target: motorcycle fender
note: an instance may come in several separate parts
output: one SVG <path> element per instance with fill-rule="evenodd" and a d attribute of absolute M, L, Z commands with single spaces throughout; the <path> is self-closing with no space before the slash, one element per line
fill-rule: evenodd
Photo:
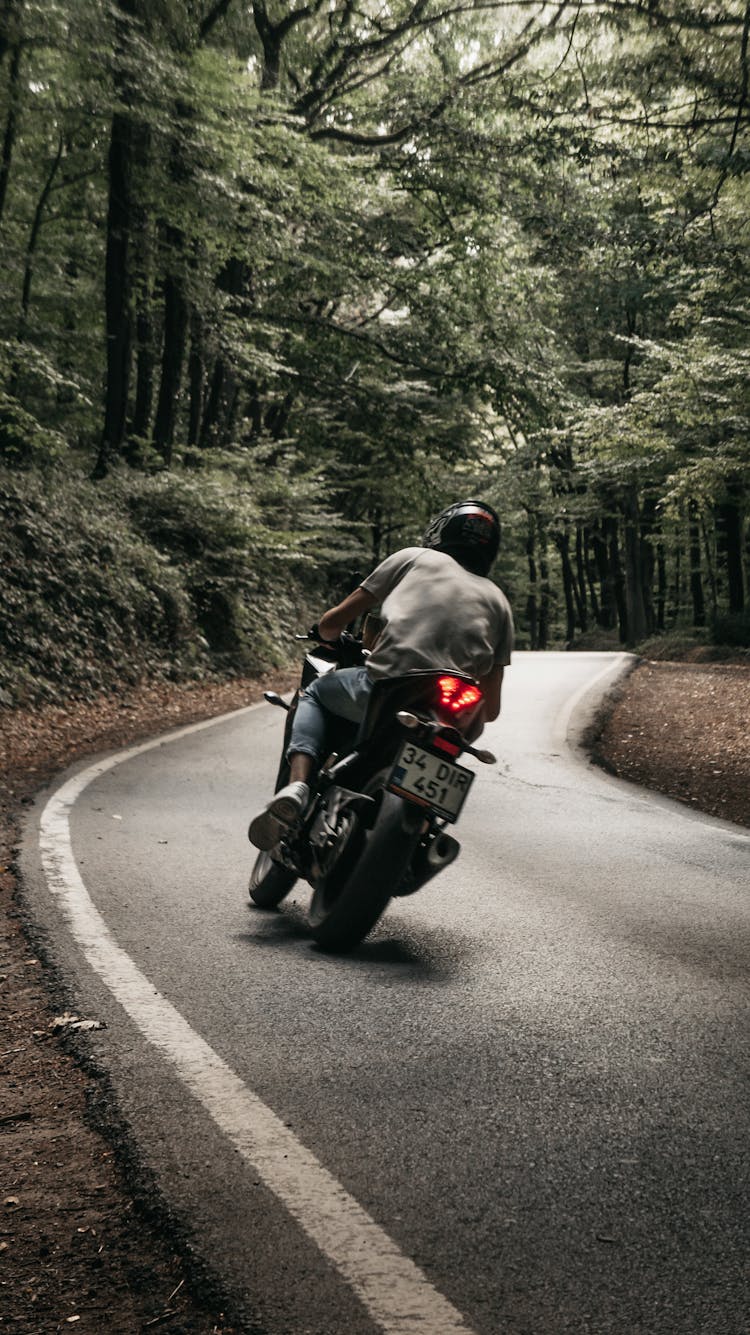
<path fill-rule="evenodd" d="M 405 833 L 410 834 L 420 832 L 426 827 L 425 823 L 427 818 L 424 810 L 422 807 L 402 799 L 401 825 Z"/>

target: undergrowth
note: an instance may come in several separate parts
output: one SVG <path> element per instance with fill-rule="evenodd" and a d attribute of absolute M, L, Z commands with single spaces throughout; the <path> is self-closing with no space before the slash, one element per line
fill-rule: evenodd
<path fill-rule="evenodd" d="M 148 476 L 123 469 L 96 485 L 67 464 L 65 469 L 0 473 L 0 703 L 8 706 L 91 695 L 148 679 L 188 680 L 253 673 L 285 664 L 294 634 L 320 604 L 328 566 L 343 554 L 331 541 L 325 517 L 274 475 L 259 483 L 221 470 Z"/>

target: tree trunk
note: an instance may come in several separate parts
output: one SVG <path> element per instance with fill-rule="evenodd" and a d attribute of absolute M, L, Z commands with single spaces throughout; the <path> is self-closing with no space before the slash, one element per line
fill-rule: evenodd
<path fill-rule="evenodd" d="M 22 46 L 19 41 L 12 48 L 8 86 L 8 109 L 0 159 L 0 224 L 2 223 L 17 131 L 18 110 L 20 86 L 21 81 L 20 76 L 22 56 Z"/>
<path fill-rule="evenodd" d="M 17 344 L 22 344 L 25 336 L 30 306 L 34 264 L 39 236 L 44 214 L 62 158 L 64 144 L 61 134 L 56 154 L 52 161 L 35 209 L 25 255 L 20 314 L 16 334 Z M 15 395 L 18 387 L 19 365 L 18 360 L 14 358 L 9 381 L 9 393 Z"/>
<path fill-rule="evenodd" d="M 718 613 L 718 592 L 715 560 L 708 528 L 702 519 L 701 527 L 706 563 L 706 568 L 711 601 L 711 617 L 714 623 Z"/>
<path fill-rule="evenodd" d="M 685 581 L 684 576 L 683 548 L 682 543 L 678 541 L 675 548 L 674 565 L 673 601 L 671 612 L 670 623 L 673 627 L 679 624 L 682 615 L 684 586 Z"/>
<path fill-rule="evenodd" d="M 219 357 L 215 362 L 208 389 L 199 435 L 199 444 L 201 448 L 205 449 L 216 443 L 218 433 L 220 412 L 224 393 L 226 374 L 226 365 L 223 357 Z"/>
<path fill-rule="evenodd" d="M 612 589 L 616 610 L 619 629 L 619 636 L 621 643 L 626 643 L 628 635 L 628 624 L 625 594 L 625 585 L 620 555 L 619 540 L 619 528 L 617 516 L 608 516 L 604 522 L 604 530 L 607 542 L 607 551 Z"/>
<path fill-rule="evenodd" d="M 555 535 L 555 541 L 561 560 L 563 587 L 566 609 L 566 641 L 570 644 L 574 639 L 577 626 L 583 624 L 583 615 L 577 585 L 570 557 L 570 541 L 569 534 L 566 530 Z"/>
<path fill-rule="evenodd" d="M 188 362 L 189 404 L 187 441 L 189 446 L 197 446 L 199 439 L 203 402 L 204 376 L 203 349 L 203 322 L 197 310 L 193 309 L 190 324 L 190 350 Z"/>
<path fill-rule="evenodd" d="M 530 644 L 531 650 L 539 649 L 538 600 L 537 587 L 538 579 L 536 559 L 536 537 L 537 525 L 534 517 L 531 513 L 527 513 L 527 523 L 526 552 L 529 576 L 529 591 L 526 603 L 526 618 L 529 628 Z"/>
<path fill-rule="evenodd" d="M 151 220 L 147 204 L 152 146 L 151 126 L 142 122 L 134 125 L 132 147 L 134 172 L 136 187 L 133 209 L 133 231 L 134 253 L 132 265 L 135 301 L 136 375 L 135 398 L 132 417 L 127 434 L 141 440 L 149 437 L 153 406 L 155 359 L 153 316 L 153 266 Z"/>
<path fill-rule="evenodd" d="M 577 606 L 581 631 L 585 632 L 588 628 L 587 588 L 585 562 L 585 545 L 584 528 L 579 520 L 576 526 L 576 572 Z"/>
<path fill-rule="evenodd" d="M 135 324 L 137 348 L 135 401 L 133 415 L 128 434 L 139 439 L 147 439 L 149 435 L 153 402 L 154 382 L 154 337 L 150 293 L 139 295 Z"/>
<path fill-rule="evenodd" d="M 261 389 L 256 381 L 250 381 L 249 386 L 249 397 L 247 403 L 247 414 L 250 420 L 250 427 L 249 440 L 253 441 L 260 437 L 263 427 L 263 407 L 261 399 Z"/>
<path fill-rule="evenodd" d="M 657 594 L 656 617 L 656 629 L 660 632 L 664 632 L 666 628 L 667 567 L 665 546 L 664 542 L 660 540 L 657 545 L 656 555 L 657 565 Z"/>
<path fill-rule="evenodd" d="M 264 425 L 274 441 L 281 441 L 286 434 L 290 415 L 295 399 L 294 391 L 288 391 L 280 401 L 274 404 L 267 410 Z"/>
<path fill-rule="evenodd" d="M 186 292 L 186 239 L 183 230 L 168 221 L 163 226 L 165 256 L 163 340 L 160 382 L 153 436 L 155 446 L 167 467 L 171 464 L 172 454 L 189 328 L 189 310 Z M 183 100 L 177 100 L 174 110 L 176 126 L 171 139 L 168 166 L 169 179 L 177 195 L 183 191 L 191 178 L 190 148 L 196 108 Z"/>
<path fill-rule="evenodd" d="M 728 487 L 728 498 L 719 506 L 717 530 L 720 541 L 720 550 L 724 560 L 726 571 L 729 613 L 741 613 L 745 607 L 745 580 L 743 564 L 743 515 L 741 505 L 742 492 L 738 482 L 731 482 Z"/>
<path fill-rule="evenodd" d="M 618 617 L 615 587 L 615 577 L 610 562 L 605 521 L 597 524 L 591 532 L 591 543 L 600 589 L 601 604 L 599 616 L 599 625 L 604 629 L 613 630 L 617 624 Z"/>
<path fill-rule="evenodd" d="M 132 346 L 132 281 L 130 269 L 130 252 L 133 221 L 132 166 L 133 128 L 131 115 L 118 109 L 112 116 L 108 162 L 108 207 L 106 237 L 105 280 L 106 374 L 103 430 L 93 476 L 98 479 L 106 475 L 112 461 L 121 451 L 126 429 Z M 116 0 L 122 18 L 117 25 L 118 56 L 126 56 L 130 21 L 136 14 L 136 0 Z M 131 101 L 128 77 L 120 70 L 115 75 L 115 87 L 121 101 L 127 105 Z"/>
<path fill-rule="evenodd" d="M 603 626 L 602 613 L 596 587 L 597 568 L 593 555 L 592 532 L 587 526 L 584 530 L 584 564 L 589 596 L 594 623 L 598 626 Z"/>
<path fill-rule="evenodd" d="M 547 557 L 547 538 L 540 521 L 538 525 L 538 541 L 540 584 L 540 595 L 538 633 L 538 650 L 546 650 L 549 639 L 550 609 L 551 599 L 548 562 Z"/>
<path fill-rule="evenodd" d="M 653 497 L 645 497 L 641 514 L 640 535 L 641 587 L 645 613 L 647 634 L 653 634 L 656 628 L 656 616 L 654 604 L 653 588 L 656 560 L 653 539 L 656 514 L 656 503 Z"/>
<path fill-rule="evenodd" d="M 166 275 L 164 283 L 164 323 L 160 383 L 153 435 L 155 447 L 168 468 L 171 464 L 175 430 L 188 330 L 188 308 L 183 289 L 181 275 L 174 270 Z M 181 253 L 184 238 L 182 232 L 170 227 L 166 229 L 167 245 L 173 247 L 177 254 Z"/>
<path fill-rule="evenodd" d="M 700 530 L 697 505 L 694 501 L 689 503 L 689 551 L 690 573 L 690 590 L 692 602 L 692 619 L 694 627 L 702 627 L 706 625 L 705 604 L 702 575 L 700 537 Z"/>
<path fill-rule="evenodd" d="M 635 486 L 629 488 L 623 504 L 624 522 L 625 574 L 626 628 L 626 646 L 632 648 L 646 637 L 647 622 L 643 596 L 643 578 L 639 524 L 639 512 L 637 491 Z"/>

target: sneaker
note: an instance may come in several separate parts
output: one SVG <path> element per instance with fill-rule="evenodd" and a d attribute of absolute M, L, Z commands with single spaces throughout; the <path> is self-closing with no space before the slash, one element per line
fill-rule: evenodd
<path fill-rule="evenodd" d="M 309 785 L 301 780 L 289 784 L 276 793 L 264 810 L 251 821 L 248 832 L 249 841 L 259 849 L 267 851 L 275 847 L 286 830 L 295 824 L 304 811 L 309 799 Z"/>

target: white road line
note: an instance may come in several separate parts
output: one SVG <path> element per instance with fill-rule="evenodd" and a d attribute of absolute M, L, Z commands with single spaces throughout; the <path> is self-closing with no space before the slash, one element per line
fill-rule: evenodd
<path fill-rule="evenodd" d="M 551 732 L 553 746 L 563 749 L 566 745 L 572 716 L 580 703 L 590 692 L 594 692 L 609 677 L 613 686 L 622 679 L 626 663 L 633 659 L 633 655 L 624 651 L 617 654 L 616 658 L 608 663 L 598 674 L 584 683 L 563 705 L 554 721 Z M 604 692 L 600 690 L 597 697 L 597 708 L 604 696 Z"/>
<path fill-rule="evenodd" d="M 75 801 L 95 778 L 137 755 L 248 711 L 241 710 L 193 725 L 104 759 L 71 778 L 50 798 L 42 814 L 40 840 L 42 862 L 50 892 L 55 897 L 75 939 L 88 962 L 147 1039 L 160 1052 L 227 1137 L 356 1292 L 375 1322 L 389 1335 L 464 1335 L 471 1330 L 461 1315 L 311 1153 L 193 1029 L 171 1003 L 157 991 L 124 950 L 118 946 L 87 892 L 74 858 L 68 818 Z"/>

